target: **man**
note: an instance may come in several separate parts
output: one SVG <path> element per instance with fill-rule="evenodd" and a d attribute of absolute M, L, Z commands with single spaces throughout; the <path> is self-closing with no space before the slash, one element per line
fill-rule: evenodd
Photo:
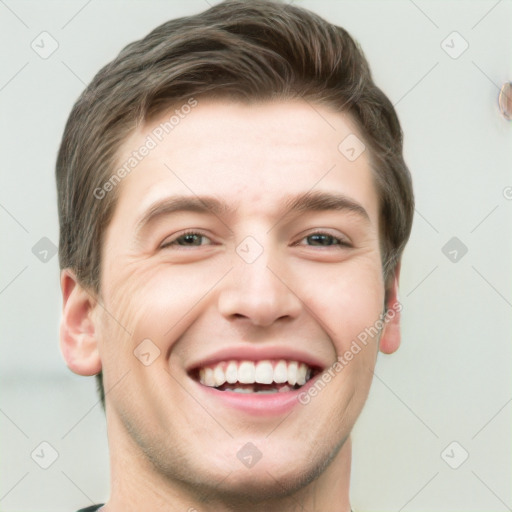
<path fill-rule="evenodd" d="M 223 2 L 196 16 L 170 21 L 124 49 L 115 60 L 101 70 L 77 102 L 68 120 L 57 162 L 59 204 L 61 284 L 64 302 L 60 346 L 70 369 L 80 375 L 97 375 L 106 413 L 111 462 L 111 496 L 102 512 L 180 510 L 196 511 L 349 511 L 350 433 L 367 397 L 378 350 L 392 354 L 400 343 L 398 286 L 400 257 L 410 232 L 413 213 L 411 179 L 402 155 L 402 136 L 397 116 L 389 100 L 373 83 L 365 57 L 347 32 L 298 7 L 259 0 Z"/>

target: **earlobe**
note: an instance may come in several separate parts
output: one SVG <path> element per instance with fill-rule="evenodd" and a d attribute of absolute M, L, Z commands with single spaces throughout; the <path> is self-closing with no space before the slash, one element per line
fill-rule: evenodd
<path fill-rule="evenodd" d="M 387 293 L 387 301 L 386 306 L 387 310 L 386 315 L 386 321 L 380 341 L 379 348 L 382 353 L 390 354 L 398 350 L 401 341 L 400 326 L 401 312 L 402 306 L 399 300 L 398 293 L 400 266 L 400 262 L 396 268 L 392 278 L 392 282 L 388 284 Z"/>
<path fill-rule="evenodd" d="M 61 287 L 63 299 L 63 310 L 60 327 L 60 345 L 62 354 L 68 366 L 75 373 L 86 376 L 98 374 L 101 370 L 101 362 L 97 345 L 96 330 L 93 313 L 96 305 L 95 298 L 79 284 L 75 275 L 69 268 L 61 271 Z"/>

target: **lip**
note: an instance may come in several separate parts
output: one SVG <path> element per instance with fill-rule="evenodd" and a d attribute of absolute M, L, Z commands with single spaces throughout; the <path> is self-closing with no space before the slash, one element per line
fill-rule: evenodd
<path fill-rule="evenodd" d="M 285 392 L 278 392 L 270 394 L 246 393 L 240 393 L 229 391 L 221 391 L 215 388 L 203 385 L 191 378 L 194 385 L 197 386 L 200 392 L 206 395 L 208 403 L 212 405 L 212 409 L 217 411 L 221 408 L 227 408 L 237 410 L 244 413 L 253 415 L 270 417 L 283 415 L 290 412 L 294 407 L 301 405 L 298 398 L 300 394 L 306 392 L 314 383 L 321 374 L 321 372 L 298 389 Z"/>
<path fill-rule="evenodd" d="M 234 360 L 238 361 L 243 360 L 251 361 L 272 360 L 279 360 L 296 361 L 307 364 L 308 366 L 317 370 L 323 371 L 328 366 L 313 355 L 292 347 L 278 346 L 264 348 L 252 345 L 247 345 L 221 349 L 189 365 L 187 372 L 192 372 L 202 367 L 214 365 L 220 362 Z"/>
<path fill-rule="evenodd" d="M 328 365 L 323 362 L 313 355 L 293 347 L 282 345 L 268 346 L 264 347 L 250 344 L 233 347 L 225 347 L 205 356 L 188 366 L 187 374 L 200 393 L 204 393 L 207 401 L 211 404 L 215 410 L 224 409 L 229 409 L 253 415 L 264 416 L 278 416 L 288 413 L 296 406 L 300 405 L 298 398 L 300 394 L 308 390 Z M 299 388 L 294 390 L 269 394 L 247 393 L 238 393 L 230 391 L 221 391 L 213 387 L 203 385 L 193 376 L 202 367 L 211 366 L 223 361 L 240 360 L 254 361 L 267 360 L 282 360 L 302 362 L 315 370 L 316 375 Z"/>

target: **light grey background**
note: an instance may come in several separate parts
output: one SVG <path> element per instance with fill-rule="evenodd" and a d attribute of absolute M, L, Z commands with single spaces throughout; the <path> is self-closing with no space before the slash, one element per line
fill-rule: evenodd
<path fill-rule="evenodd" d="M 395 104 L 405 133 L 405 155 L 414 177 L 417 207 L 412 237 L 403 262 L 401 292 L 403 307 L 403 346 L 394 356 L 379 356 L 371 396 L 355 430 L 352 499 L 355 510 L 382 511 L 495 511 L 512 510 L 511 426 L 512 422 L 511 356 L 512 166 L 512 124 L 501 117 L 496 104 L 500 85 L 512 78 L 512 1 L 399 1 L 296 1 L 347 29 L 362 44 L 377 82 Z M 0 120 L 1 160 L 0 215 L 2 238 L 0 257 L 0 307 L 2 322 L 0 421 L 1 446 L 0 501 L 1 511 L 71 511 L 108 498 L 108 458 L 104 417 L 96 397 L 94 380 L 75 376 L 65 367 L 58 348 L 58 325 L 61 305 L 56 255 L 42 263 L 31 250 L 42 237 L 58 243 L 54 163 L 64 124 L 76 98 L 100 67 L 112 59 L 121 48 L 170 18 L 207 9 L 207 1 L 26 1 L 0 0 Z M 48 52 L 53 43 L 45 31 L 59 44 L 55 52 L 44 60 L 30 45 Z M 49 463 L 53 448 L 59 457 L 48 469 L 42 469 L 41 449 Z M 441 249 L 455 236 L 467 247 L 467 255 L 454 245 Z M 470 45 L 465 52 L 453 59 L 466 44 Z M 44 440 L 54 448 L 39 447 Z"/>

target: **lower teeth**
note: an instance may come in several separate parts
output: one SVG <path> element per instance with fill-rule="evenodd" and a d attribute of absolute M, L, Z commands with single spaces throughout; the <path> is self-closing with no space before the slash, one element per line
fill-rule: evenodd
<path fill-rule="evenodd" d="M 247 388 L 235 388 L 231 390 L 230 391 L 238 393 L 250 393 L 254 392 Z"/>
<path fill-rule="evenodd" d="M 243 393 L 270 394 L 290 391 L 296 388 L 286 385 L 283 386 L 263 389 L 254 389 L 254 387 L 241 387 L 227 388 L 221 390 L 223 391 L 229 391 L 237 393 Z"/>

